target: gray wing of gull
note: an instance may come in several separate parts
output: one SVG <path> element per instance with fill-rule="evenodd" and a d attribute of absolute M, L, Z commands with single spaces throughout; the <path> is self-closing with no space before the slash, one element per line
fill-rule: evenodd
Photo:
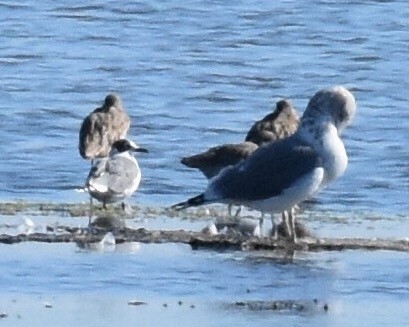
<path fill-rule="evenodd" d="M 290 187 L 300 179 L 317 168 L 322 167 L 322 159 L 313 148 L 303 142 L 296 136 L 295 136 L 270 144 L 260 147 L 252 156 L 236 165 L 225 169 L 211 181 L 208 190 L 212 193 L 219 199 L 228 199 L 240 201 L 255 201 L 269 198 L 280 195 L 284 190 Z"/>
<path fill-rule="evenodd" d="M 107 166 L 107 172 L 109 175 L 108 188 L 114 192 L 121 193 L 132 186 L 134 181 L 138 174 L 139 169 L 134 162 L 126 158 L 122 157 L 115 157 L 108 161 Z"/>
<path fill-rule="evenodd" d="M 101 160 L 92 168 L 88 177 L 88 181 L 92 184 L 93 183 L 100 183 L 106 185 L 110 191 L 117 193 L 123 193 L 127 189 L 132 186 L 133 182 L 138 175 L 139 169 L 132 161 L 126 158 L 118 156 L 117 157 L 113 157 L 105 160 Z"/>

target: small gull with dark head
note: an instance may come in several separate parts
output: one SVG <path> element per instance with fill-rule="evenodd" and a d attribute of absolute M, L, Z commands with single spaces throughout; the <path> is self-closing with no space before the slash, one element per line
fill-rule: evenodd
<path fill-rule="evenodd" d="M 114 142 L 108 158 L 99 159 L 92 167 L 86 181 L 86 187 L 91 197 L 92 197 L 103 203 L 103 207 L 106 208 L 106 204 L 124 200 L 129 197 L 138 189 L 141 179 L 141 171 L 135 157 L 128 152 L 148 152 L 148 150 L 140 147 L 133 142 L 126 139 L 121 139 Z"/>
<path fill-rule="evenodd" d="M 130 126 L 130 119 L 123 106 L 120 96 L 117 94 L 110 94 L 106 96 L 103 106 L 94 110 L 94 111 L 85 118 L 81 126 L 79 136 L 79 150 L 80 154 L 84 159 L 91 160 L 99 158 L 104 158 L 108 156 L 112 146 L 116 140 L 125 138 Z"/>
<path fill-rule="evenodd" d="M 179 210 L 189 207 L 218 202 L 230 204 L 244 205 L 263 212 L 285 212 L 287 228 L 293 241 L 296 242 L 295 225 L 295 219 L 292 208 L 299 203 L 315 194 L 329 183 L 342 175 L 346 170 L 348 159 L 340 134 L 353 118 L 356 110 L 355 97 L 347 90 L 342 85 L 318 91 L 310 100 L 301 120 L 301 124 L 296 133 L 289 137 L 259 148 L 252 156 L 236 165 L 226 168 L 210 182 L 205 192 L 186 201 L 173 205 L 173 209 Z"/>

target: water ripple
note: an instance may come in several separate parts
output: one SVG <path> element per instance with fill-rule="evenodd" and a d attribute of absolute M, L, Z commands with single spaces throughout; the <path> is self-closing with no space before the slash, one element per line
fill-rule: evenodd
<path fill-rule="evenodd" d="M 383 212 L 408 212 L 407 130 L 407 99 L 403 90 L 408 85 L 406 67 L 403 63 L 408 61 L 406 26 L 409 10 L 398 1 L 339 1 L 317 1 L 301 5 L 292 1 L 231 3 L 217 1 L 210 4 L 196 1 L 187 7 L 175 2 L 96 2 L 92 4 L 64 1 L 56 3 L 0 2 L 2 13 L 0 44 L 2 76 L 0 91 L 3 100 L 0 104 L 1 150 L 5 159 L 0 163 L 2 198 L 31 198 L 35 192 L 54 199 L 66 200 L 68 187 L 82 184 L 90 166 L 79 157 L 77 148 L 78 132 L 83 117 L 99 105 L 108 92 L 116 91 L 122 94 L 127 109 L 132 118 L 131 136 L 152 150 L 149 156 L 139 157 L 145 180 L 141 192 L 152 202 L 163 200 L 163 193 L 179 200 L 204 187 L 208 183 L 195 172 L 181 167 L 180 158 L 219 144 L 241 142 L 253 122 L 265 115 L 279 98 L 288 97 L 302 113 L 310 96 L 320 88 L 335 84 L 344 84 L 354 92 L 358 102 L 358 113 L 352 126 L 344 132 L 350 160 L 348 170 L 341 180 L 318 195 L 319 207 L 339 210 L 344 205 L 353 205 L 356 210 Z"/>

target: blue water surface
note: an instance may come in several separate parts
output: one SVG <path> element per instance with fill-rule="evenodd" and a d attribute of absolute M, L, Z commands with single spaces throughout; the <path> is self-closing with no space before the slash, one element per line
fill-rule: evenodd
<path fill-rule="evenodd" d="M 350 209 L 391 214 L 408 214 L 409 176 L 408 162 L 409 116 L 405 91 L 408 85 L 407 19 L 409 8 L 404 1 L 308 1 L 301 3 L 294 1 L 198 1 L 182 4 L 177 1 L 99 1 L 89 4 L 78 1 L 1 1 L 0 6 L 0 67 L 2 74 L 0 81 L 0 150 L 3 155 L 0 165 L 0 198 L 66 202 L 86 201 L 84 194 L 77 194 L 74 189 L 83 185 L 90 165 L 77 154 L 78 132 L 83 118 L 101 103 L 107 92 L 119 92 L 132 119 L 131 135 L 137 142 L 150 149 L 150 154 L 139 156 L 144 178 L 134 202 L 167 205 L 203 190 L 206 182 L 199 172 L 188 170 L 179 163 L 180 158 L 220 144 L 241 141 L 254 120 L 259 119 L 272 109 L 276 100 L 288 96 L 302 114 L 310 97 L 321 88 L 341 83 L 352 90 L 358 101 L 358 113 L 352 126 L 345 131 L 344 139 L 350 156 L 350 164 L 344 177 L 317 196 L 323 208 L 338 210 Z"/>

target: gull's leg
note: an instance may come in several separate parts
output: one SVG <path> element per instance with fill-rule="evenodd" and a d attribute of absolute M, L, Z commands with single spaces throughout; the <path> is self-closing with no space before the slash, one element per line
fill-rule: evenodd
<path fill-rule="evenodd" d="M 278 239 L 278 229 L 279 223 L 276 219 L 273 212 L 272 214 L 271 212 L 271 218 L 272 228 L 271 233 L 272 237 L 276 240 Z"/>
<path fill-rule="evenodd" d="M 88 225 L 90 226 L 92 218 L 93 210 L 93 203 L 92 196 L 90 196 L 90 201 L 89 216 L 89 221 Z"/>
<path fill-rule="evenodd" d="M 262 227 L 263 229 L 264 219 L 265 213 L 263 212 L 261 212 L 261 215 L 259 219 L 259 223 L 260 231 L 261 235 L 263 235 L 263 231 Z"/>
<path fill-rule="evenodd" d="M 292 232 L 290 224 L 289 212 L 286 210 L 282 212 L 282 217 L 284 224 L 285 231 L 287 235 L 287 237 L 292 237 Z"/>
<path fill-rule="evenodd" d="M 128 215 L 131 215 L 133 212 L 132 206 L 130 204 L 123 202 L 121 203 L 121 207 L 124 213 Z"/>
<path fill-rule="evenodd" d="M 289 220 L 290 226 L 292 230 L 292 240 L 295 244 L 297 241 L 297 239 L 295 227 L 295 217 L 294 210 L 295 209 L 291 208 L 288 213 L 289 215 Z"/>
<path fill-rule="evenodd" d="M 263 236 L 263 231 L 264 217 L 264 213 L 262 213 L 262 215 L 259 219 L 259 224 L 260 236 Z"/>
<path fill-rule="evenodd" d="M 239 206 L 234 216 L 234 219 L 237 219 L 239 216 L 242 209 L 241 206 Z"/>
<path fill-rule="evenodd" d="M 265 215 L 265 213 L 263 210 L 261 213 L 260 219 L 260 223 L 263 224 Z"/>
<path fill-rule="evenodd" d="M 228 217 L 232 217 L 232 204 L 228 204 Z"/>
<path fill-rule="evenodd" d="M 92 217 L 93 213 L 93 199 L 89 192 L 88 185 L 87 186 L 88 191 L 90 198 L 90 202 L 89 215 L 89 219 L 88 228 L 92 227 L 91 226 Z M 91 159 L 91 168 L 93 167 L 94 163 L 94 159 Z"/>

